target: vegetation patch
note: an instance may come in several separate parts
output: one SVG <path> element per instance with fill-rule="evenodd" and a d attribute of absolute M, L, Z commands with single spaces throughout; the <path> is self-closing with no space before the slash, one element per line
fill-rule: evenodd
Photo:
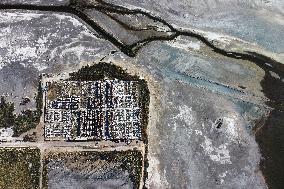
<path fill-rule="evenodd" d="M 110 63 L 100 62 L 98 64 L 90 65 L 92 66 L 86 65 L 88 66 L 83 67 L 76 72 L 72 73 L 70 73 L 70 77 L 69 80 L 76 81 L 94 81 L 108 79 L 115 79 L 129 81 L 138 81 L 140 80 L 138 76 L 133 76 L 129 74 L 123 69 L 120 67 Z"/>
<path fill-rule="evenodd" d="M 11 189 L 35 189 L 39 188 L 40 174 L 40 150 L 33 148 L 0 148 L 0 188 Z"/>
<path fill-rule="evenodd" d="M 116 178 L 116 175 L 120 175 L 124 172 L 127 172 L 131 181 L 133 184 L 134 188 L 139 188 L 140 183 L 142 174 L 143 157 L 141 152 L 136 150 L 129 150 L 127 151 L 106 151 L 102 152 L 92 151 L 74 152 L 56 153 L 57 152 L 47 154 L 44 161 L 43 174 L 43 188 L 48 188 L 49 179 L 48 175 L 50 171 L 54 171 L 54 170 L 58 168 L 58 162 L 63 163 L 65 169 L 72 172 L 68 172 L 66 177 L 72 176 L 76 173 L 80 172 L 83 174 L 79 177 L 85 180 L 87 172 L 90 179 L 92 175 L 96 175 L 95 179 L 102 181 L 110 180 Z M 60 174 L 57 169 L 56 174 Z M 95 184 L 92 186 L 95 187 Z M 97 181 L 93 181 L 94 183 Z"/>
<path fill-rule="evenodd" d="M 0 100 L 0 127 L 6 127 L 4 128 L 11 127 L 15 122 L 15 117 L 17 117 L 13 114 L 14 110 L 14 104 L 12 103 L 6 102 L 4 97 L 2 96 Z"/>
<path fill-rule="evenodd" d="M 26 132 L 30 130 L 31 129 L 35 128 L 38 124 L 40 119 L 40 116 L 37 111 L 27 110 L 23 111 L 22 112 L 22 113 L 18 115 L 15 116 L 15 120 L 13 129 L 14 131 L 14 132 L 13 136 L 16 137 L 20 136 L 21 134 Z"/>
<path fill-rule="evenodd" d="M 39 81 L 38 93 L 36 99 L 36 110 L 25 110 L 23 111 L 19 114 L 14 114 L 15 106 L 14 108 L 14 103 L 10 102 L 7 102 L 3 96 L 1 97 L 0 102 L 0 127 L 5 127 L 5 128 L 9 127 L 13 127 L 14 135 L 12 136 L 17 137 L 31 129 L 35 128 L 38 124 L 39 123 L 42 112 L 42 103 L 43 105 L 42 98 L 42 90 Z"/>

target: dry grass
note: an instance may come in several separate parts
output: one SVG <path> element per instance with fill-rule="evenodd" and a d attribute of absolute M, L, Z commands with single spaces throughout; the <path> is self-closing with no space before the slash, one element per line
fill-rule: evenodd
<path fill-rule="evenodd" d="M 40 153 L 39 149 L 29 148 L 0 148 L 0 189 L 35 189 L 39 188 L 39 184 L 40 172 L 39 173 L 40 165 Z"/>

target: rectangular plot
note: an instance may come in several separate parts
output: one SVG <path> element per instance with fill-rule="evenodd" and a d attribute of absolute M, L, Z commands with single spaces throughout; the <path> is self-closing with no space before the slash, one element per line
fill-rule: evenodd
<path fill-rule="evenodd" d="M 52 81 L 46 82 L 44 88 L 46 89 L 44 93 L 45 99 L 44 124 L 45 126 L 45 140 L 122 140 L 126 141 L 133 140 L 141 140 L 141 109 L 138 102 L 139 98 L 138 81 L 100 80 L 98 81 L 57 81 L 59 82 Z M 116 128 L 118 125 L 125 125 L 125 128 Z"/>
<path fill-rule="evenodd" d="M 40 150 L 36 148 L 0 148 L 0 188 L 11 189 L 38 189 L 40 180 Z"/>
<path fill-rule="evenodd" d="M 43 174 L 43 188 L 55 189 L 60 188 L 76 189 L 79 188 L 109 188 L 132 189 L 138 189 L 140 185 L 142 177 L 143 161 L 143 157 L 141 152 L 136 150 L 129 150 L 125 151 L 105 151 L 101 152 L 95 151 L 67 152 L 50 152 L 45 155 Z"/>

